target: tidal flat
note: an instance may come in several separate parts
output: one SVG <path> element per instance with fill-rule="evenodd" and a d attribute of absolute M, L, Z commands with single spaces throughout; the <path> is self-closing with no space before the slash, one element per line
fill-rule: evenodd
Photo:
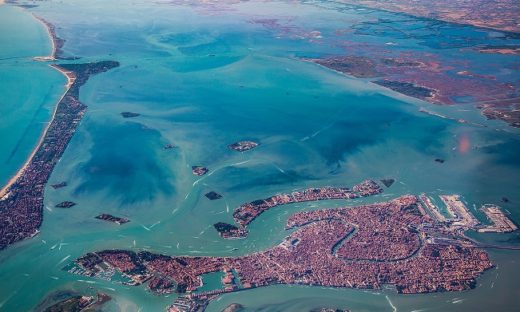
<path fill-rule="evenodd" d="M 177 295 L 155 296 L 141 287 L 131 287 L 69 273 L 62 269 L 84 253 L 108 249 L 143 250 L 175 256 L 239 256 L 270 249 L 288 235 L 283 225 L 294 212 L 381 202 L 407 194 L 459 194 L 482 222 L 486 218 L 477 208 L 491 202 L 510 212 L 513 221 L 520 223 L 520 184 L 519 131 L 500 120 L 486 120 L 469 96 L 457 95 L 451 105 L 439 105 L 406 96 L 372 83 L 369 79 L 352 77 L 303 60 L 350 54 L 378 59 L 407 57 L 436 63 L 447 76 L 484 86 L 510 84 L 518 89 L 517 56 L 477 52 L 475 48 L 489 45 L 520 44 L 519 40 L 492 31 L 323 1 L 230 1 L 184 5 L 182 1 L 155 3 L 144 1 L 68 1 L 39 1 L 37 7 L 26 9 L 10 5 L 0 5 L 1 29 L 19 29 L 15 38 L 10 31 L 0 31 L 0 43 L 9 48 L 0 50 L 0 162 L 0 181 L 6 182 L 28 158 L 65 87 L 66 79 L 46 62 L 33 61 L 33 57 L 48 55 L 51 47 L 45 27 L 30 14 L 35 14 L 56 26 L 56 34 L 64 40 L 63 56 L 81 58 L 67 62 L 80 63 L 110 60 L 120 62 L 120 67 L 92 77 L 80 90 L 80 100 L 89 107 L 45 188 L 43 222 L 37 237 L 14 244 L 0 253 L 0 311 L 29 311 L 49 294 L 58 291 L 88 292 L 91 287 L 112 296 L 106 311 L 163 311 Z M 227 294 L 209 304 L 208 311 L 218 311 L 237 301 L 248 311 L 299 311 L 327 304 L 356 311 L 425 309 L 451 311 L 504 307 L 518 309 L 519 251 L 489 250 L 490 259 L 496 266 L 477 280 L 477 288 L 464 292 L 421 295 L 398 295 L 391 289 L 376 291 L 278 285 Z M 283 209 L 268 210 L 250 225 L 247 239 L 228 241 L 219 237 L 212 224 L 221 221 L 233 223 L 233 209 L 251 200 L 313 187 L 353 185 L 365 179 L 396 179 L 382 195 L 345 201 L 325 201 L 285 205 Z M 470 234 L 474 238 L 488 243 L 520 245 L 519 233 L 496 235 Z M 245 139 L 262 143 L 255 149 L 242 153 L 231 150 L 228 145 Z M 104 213 L 132 220 L 120 227 L 94 218 Z M 191 167 L 201 165 L 211 170 L 205 176 L 193 176 Z M 222 198 L 211 202 L 203 195 L 215 190 Z M 77 204 L 71 209 L 53 208 L 66 200 Z M 136 118 L 122 118 L 121 111 L 139 114 Z M 452 118 L 420 113 L 421 108 Z M 475 77 L 460 76 L 459 71 L 470 71 Z M 51 185 L 65 181 L 66 187 L 55 189 Z M 177 148 L 163 149 L 169 143 Z"/>

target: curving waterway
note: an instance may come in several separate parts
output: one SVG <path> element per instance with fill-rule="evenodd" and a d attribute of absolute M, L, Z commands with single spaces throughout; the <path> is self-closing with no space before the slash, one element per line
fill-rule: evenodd
<path fill-rule="evenodd" d="M 24 9 L 10 5 L 0 5 L 0 182 L 5 182 L 18 170 L 33 149 L 67 83 L 65 77 L 44 63 L 31 58 L 49 54 L 51 46 L 45 27 L 30 14 L 40 16 L 56 26 L 58 36 L 66 40 L 64 55 L 82 57 L 74 62 L 113 60 L 121 62 L 121 67 L 93 77 L 81 88 L 80 97 L 89 109 L 48 183 L 68 182 L 67 187 L 58 190 L 46 187 L 44 219 L 40 235 L 0 251 L 0 311 L 30 311 L 49 293 L 70 289 L 88 294 L 99 290 L 113 297 L 106 311 L 162 311 L 176 296 L 155 296 L 140 287 L 131 287 L 70 274 L 61 268 L 86 252 L 112 248 L 153 251 L 172 255 L 234 256 L 262 250 L 281 242 L 286 233 L 283 226 L 290 214 L 302 210 L 354 205 L 390 199 L 403 194 L 461 194 L 472 211 L 483 221 L 485 217 L 472 207 L 494 202 L 510 212 L 513 220 L 519 223 L 520 132 L 498 121 L 486 121 L 469 105 L 439 107 L 389 91 L 365 80 L 348 77 L 298 59 L 343 53 L 364 45 L 367 55 L 395 43 L 403 51 L 425 52 L 458 64 L 465 60 L 481 74 L 492 74 L 505 81 L 515 79 L 514 73 L 503 70 L 516 61 L 509 56 L 491 56 L 442 45 L 443 41 L 467 38 L 475 44 L 505 40 L 490 31 L 441 23 L 437 37 L 430 32 L 431 21 L 407 17 L 406 31 L 416 35 L 400 37 L 393 32 L 352 32 L 352 26 L 382 18 L 398 23 L 401 15 L 343 6 L 327 1 L 300 2 L 282 1 L 190 6 L 144 1 L 69 1 L 41 1 L 36 8 Z M 391 290 L 373 291 L 280 285 L 228 294 L 211 303 L 207 311 L 218 311 L 236 301 L 251 311 L 297 311 L 326 306 L 362 311 L 420 311 L 518 310 L 519 251 L 489 250 L 496 267 L 477 280 L 477 288 L 468 292 L 401 296 Z M 249 225 L 250 234 L 243 240 L 222 240 L 210 225 L 219 221 L 232 223 L 232 210 L 245 202 L 307 187 L 353 185 L 367 178 L 378 179 L 391 177 L 397 181 L 381 195 L 361 199 L 291 204 L 265 212 Z M 469 235 L 484 243 L 519 245 L 520 237 L 516 234 Z M 260 147 L 242 154 L 229 150 L 226 145 L 244 139 L 260 141 Z M 420 113 L 421 106 L 441 114 L 485 124 L 485 128 Z M 119 226 L 94 219 L 101 212 L 129 218 L 132 222 Z M 191 173 L 192 165 L 205 165 L 213 173 L 200 180 Z M 210 201 L 203 195 L 211 190 L 223 195 L 222 200 Z M 78 204 L 67 210 L 53 207 L 66 199 Z M 139 117 L 124 119 L 119 113 L 126 111 L 140 113 Z M 320 30 L 323 39 L 306 37 L 309 32 Z M 165 150 L 163 145 L 172 143 L 180 148 Z M 461 142 L 469 142 L 469 148 L 461 149 Z M 277 20 L 275 27 L 265 19 Z M 505 195 L 510 203 L 499 201 Z M 446 159 L 441 165 L 434 158 Z"/>

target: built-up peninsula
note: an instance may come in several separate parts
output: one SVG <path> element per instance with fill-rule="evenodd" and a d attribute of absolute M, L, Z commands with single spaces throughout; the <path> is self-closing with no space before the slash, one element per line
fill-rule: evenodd
<path fill-rule="evenodd" d="M 86 83 L 90 76 L 107 71 L 118 66 L 119 62 L 111 61 L 98 62 L 79 64 L 68 64 L 52 65 L 63 73 L 69 78 L 68 90 L 59 101 L 49 124 L 43 133 L 39 142 L 25 164 L 0 192 L 0 250 L 16 242 L 36 235 L 43 219 L 43 200 L 45 186 L 53 169 L 62 155 L 88 107 L 79 101 L 80 87 Z"/>
<path fill-rule="evenodd" d="M 398 293 L 409 294 L 467 290 L 476 286 L 476 278 L 483 272 L 493 266 L 486 253 L 479 244 L 463 235 L 466 230 L 484 229 L 490 231 L 502 232 L 505 226 L 514 227 L 513 223 L 494 209 L 486 213 L 492 221 L 497 222 L 495 226 L 482 226 L 472 214 L 458 195 L 440 196 L 446 208 L 441 210 L 428 196 L 405 195 L 389 201 L 352 207 L 327 209 L 296 213 L 290 216 L 285 228 L 292 231 L 281 243 L 267 250 L 238 257 L 198 257 L 161 255 L 146 251 L 106 250 L 87 254 L 67 268 L 72 273 L 108 279 L 117 274 L 117 280 L 121 281 L 121 273 L 126 284 L 133 285 L 148 283 L 148 288 L 157 293 L 177 292 L 184 294 L 174 302 L 168 311 L 202 311 L 210 300 L 224 293 L 277 284 L 294 284 L 365 289 L 379 289 L 384 285 L 393 285 Z M 197 291 L 203 284 L 203 274 L 222 271 L 222 288 L 209 291 Z"/>
<path fill-rule="evenodd" d="M 45 186 L 55 166 L 62 155 L 75 132 L 78 125 L 86 111 L 87 106 L 79 101 L 80 89 L 89 79 L 93 75 L 105 72 L 119 66 L 117 61 L 100 61 L 84 63 L 49 65 L 67 77 L 67 83 L 65 92 L 58 102 L 49 123 L 42 133 L 37 144 L 24 164 L 0 191 L 0 250 L 16 242 L 36 235 L 43 219 L 43 200 Z M 62 48 L 65 41 L 57 36 L 54 25 L 40 17 L 33 16 L 45 25 L 52 44 L 51 55 L 44 57 L 36 57 L 35 61 L 52 61 L 58 59 L 77 59 L 63 57 Z M 75 203 L 67 201 L 56 205 L 60 208 L 71 208 Z M 67 186 L 66 181 L 51 186 L 56 189 Z"/>

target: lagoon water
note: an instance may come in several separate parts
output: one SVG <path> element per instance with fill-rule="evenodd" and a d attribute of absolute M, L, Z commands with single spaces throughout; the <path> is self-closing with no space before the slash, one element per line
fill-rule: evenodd
<path fill-rule="evenodd" d="M 0 12 L 0 107 L 0 129 L 1 133 L 0 158 L 0 183 L 4 184 L 18 169 L 35 145 L 58 99 L 63 94 L 65 79 L 62 75 L 40 62 L 32 62 L 32 56 L 42 56 L 50 54 L 51 46 L 46 29 L 28 13 L 19 8 L 2 6 Z"/>
<path fill-rule="evenodd" d="M 287 1 L 195 4 L 117 1 L 46 1 L 29 10 L 7 5 L 0 6 L 0 162 L 0 181 L 5 182 L 21 166 L 31 151 L 63 90 L 65 78 L 44 63 L 33 61 L 31 57 L 49 54 L 50 43 L 43 25 L 31 16 L 31 12 L 56 25 L 58 36 L 66 40 L 65 55 L 82 57 L 74 62 L 118 60 L 121 67 L 94 77 L 81 89 L 80 98 L 90 108 L 51 177 L 50 184 L 67 180 L 68 186 L 58 190 L 46 187 L 44 221 L 39 235 L 0 252 L 0 311 L 30 311 L 50 292 L 69 289 L 89 293 L 98 290 L 114 296 L 106 311 L 162 311 L 176 296 L 154 296 L 141 287 L 131 287 L 71 274 L 61 269 L 86 252 L 110 248 L 154 251 L 171 255 L 240 255 L 268 248 L 280 242 L 286 234 L 282 225 L 291 213 L 304 209 L 326 208 L 385 200 L 404 194 L 460 194 L 482 221 L 486 219 L 474 207 L 493 202 L 508 210 L 516 222 L 520 222 L 520 157 L 519 132 L 498 121 L 486 121 L 468 104 L 442 108 L 394 93 L 362 79 L 351 78 L 298 59 L 346 52 L 344 44 L 384 47 L 389 41 L 399 45 L 399 49 L 435 54 L 439 59 L 469 60 L 477 73 L 492 74 L 505 81 L 519 80 L 517 74 L 504 69 L 518 61 L 512 56 L 489 56 L 470 51 L 460 53 L 456 43 L 477 44 L 519 41 L 498 36 L 493 32 L 441 23 L 435 37 L 429 32 L 431 21 L 406 17 L 407 23 L 398 23 L 404 16 L 321 1 Z M 359 311 L 420 311 L 518 310 L 520 252 L 489 251 L 496 267 L 479 278 L 477 289 L 461 293 L 402 296 L 389 289 L 375 292 L 295 286 L 274 286 L 225 295 L 210 304 L 208 311 L 218 311 L 234 301 L 245 305 L 248 311 L 305 311 L 322 305 Z M 299 204 L 269 211 L 253 222 L 247 240 L 221 240 L 211 225 L 218 221 L 232 222 L 232 210 L 243 202 L 311 186 L 350 186 L 367 178 L 379 179 L 392 177 L 398 181 L 381 195 L 367 199 Z M 403 37 L 392 31 L 372 31 L 366 22 L 379 18 L 395 21 L 395 26 L 415 35 Z M 478 239 L 498 244 L 519 245 L 518 233 L 499 235 L 471 235 Z M 451 116 L 486 124 L 486 129 L 419 113 L 421 106 Z M 226 145 L 245 138 L 260 141 L 259 148 L 242 154 L 229 150 Z M 131 222 L 121 227 L 92 218 L 102 212 L 130 218 Z M 191 165 L 204 165 L 211 171 L 201 178 L 191 175 Z M 54 205 L 67 199 L 79 203 L 71 209 L 55 209 Z M 225 197 L 211 202 L 202 195 L 213 189 Z M 337 37 L 334 31 L 355 26 L 362 30 Z M 139 117 L 124 120 L 119 113 L 124 111 L 137 112 Z M 460 140 L 469 140 L 471 148 L 466 151 L 458 149 Z M 323 38 L 308 37 L 310 32 L 318 30 Z M 180 147 L 169 150 L 162 149 L 167 142 Z M 445 164 L 435 163 L 434 158 L 445 158 Z M 510 203 L 499 203 L 504 195 L 510 199 Z"/>

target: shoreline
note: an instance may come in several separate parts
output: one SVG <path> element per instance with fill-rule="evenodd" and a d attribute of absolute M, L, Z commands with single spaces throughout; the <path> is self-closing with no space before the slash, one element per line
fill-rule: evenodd
<path fill-rule="evenodd" d="M 376 10 L 389 13 L 398 14 L 410 17 L 432 21 L 438 21 L 442 22 L 456 25 L 464 27 L 467 26 L 473 27 L 484 30 L 489 31 L 501 32 L 508 35 L 516 36 L 520 34 L 520 29 L 516 31 L 479 23 L 472 21 L 459 21 L 455 19 L 447 18 L 443 17 L 435 18 L 424 15 L 417 14 L 409 11 L 401 10 L 379 7 L 376 5 L 372 6 L 368 4 L 357 3 L 347 2 L 339 2 L 341 3 L 350 5 L 359 8 L 374 10 Z"/>
<path fill-rule="evenodd" d="M 56 65 L 48 65 L 63 74 L 68 80 L 65 86 L 65 90 L 62 95 L 58 100 L 54 108 L 53 112 L 49 121 L 47 125 L 42 132 L 35 146 L 26 160 L 23 164 L 18 170 L 8 181 L 2 188 L 0 191 L 0 200 L 4 199 L 4 197 L 8 195 L 10 187 L 21 177 L 33 159 L 35 155 L 43 143 L 44 140 L 52 123 L 55 119 L 59 104 L 63 99 L 67 93 L 70 89 L 76 78 L 75 73 L 66 71 L 60 68 Z"/>
<path fill-rule="evenodd" d="M 462 103 L 452 102 L 447 99 L 446 95 L 440 97 L 441 91 L 447 91 L 442 88 L 435 88 L 404 79 L 400 78 L 387 79 L 384 74 L 374 78 L 359 77 L 347 71 L 343 72 L 331 66 L 327 66 L 316 61 L 323 59 L 297 58 L 292 58 L 296 60 L 313 64 L 318 67 L 345 77 L 365 82 L 383 89 L 390 92 L 390 94 L 394 93 L 399 95 L 399 99 L 403 97 L 413 100 L 418 100 L 431 105 L 446 106 L 464 105 L 469 103 Z M 487 121 L 492 120 L 498 120 L 505 123 L 512 128 L 520 128 L 520 116 L 517 115 L 517 110 L 513 109 L 504 109 L 500 104 L 507 103 L 513 104 L 520 98 L 516 97 L 478 101 L 472 102 L 477 112 Z M 387 83 L 409 86 L 415 89 L 420 88 L 428 89 L 433 93 L 429 96 L 423 96 L 414 94 L 404 91 L 397 87 L 393 87 Z M 443 118 L 457 122 L 479 127 L 488 127 L 485 123 L 472 122 L 467 120 L 454 117 L 442 116 Z M 419 106 L 419 112 L 426 112 L 422 106 Z M 442 117 L 437 114 L 428 114 L 434 116 Z"/>
<path fill-rule="evenodd" d="M 37 152 L 43 142 L 51 124 L 55 119 L 56 114 L 59 104 L 70 89 L 76 78 L 75 74 L 72 72 L 68 72 L 54 64 L 48 65 L 62 74 L 68 79 L 63 93 L 54 106 L 53 112 L 49 120 L 47 125 L 43 130 L 36 144 L 23 164 L 0 190 L 0 201 L 9 194 L 9 188 L 22 176 Z M 44 26 L 51 42 L 52 47 L 50 55 L 41 57 L 34 57 L 35 60 L 40 61 L 47 61 L 56 60 L 56 52 L 55 33 L 51 31 L 50 25 L 48 22 L 32 13 L 30 14 Z M 4 4 L 5 0 L 0 0 L 0 5 Z"/>
<path fill-rule="evenodd" d="M 20 241 L 31 238 L 39 233 L 39 229 L 43 221 L 43 213 L 45 188 L 53 171 L 66 149 L 87 109 L 86 105 L 80 102 L 79 97 L 80 88 L 86 83 L 91 76 L 105 72 L 119 66 L 119 62 L 113 61 L 100 61 L 95 62 L 64 64 L 47 64 L 68 78 L 64 87 L 64 91 L 54 108 L 52 115 L 47 125 L 41 133 L 37 143 L 24 163 L 0 191 L 0 221 L 4 226 L 0 227 L 0 250 Z M 53 40 L 53 55 L 45 57 L 34 58 L 34 61 L 44 61 L 55 60 L 56 53 L 60 53 L 60 48 L 64 41 L 56 36 L 53 25 L 44 21 L 33 14 L 33 16 L 45 25 L 49 34 Z"/>
<path fill-rule="evenodd" d="M 87 109 L 87 106 L 79 101 L 79 90 L 89 79 L 93 75 L 105 72 L 119 66 L 119 62 L 113 61 L 101 61 L 92 63 L 76 64 L 69 64 L 51 65 L 57 70 L 67 76 L 68 80 L 66 87 L 67 91 L 60 99 L 54 111 L 52 119 L 41 136 L 38 144 L 29 157 L 24 165 L 3 189 L 3 196 L 0 200 L 0 222 L 6 226 L 0 227 L 0 250 L 22 240 L 34 237 L 37 233 L 43 221 L 43 213 L 45 188 L 53 171 L 66 149 Z"/>
<path fill-rule="evenodd" d="M 53 30 L 53 26 L 48 22 L 44 19 L 31 12 L 32 17 L 35 19 L 43 25 L 47 33 L 51 43 L 51 51 L 50 55 L 42 57 L 40 57 L 42 61 L 43 60 L 56 60 L 56 56 L 57 48 L 56 40 L 57 40 L 55 32 Z M 34 57 L 37 58 L 39 57 Z"/>
<path fill-rule="evenodd" d="M 381 289 L 383 285 L 394 285 L 399 294 L 434 293 L 444 291 L 454 292 L 472 289 L 480 275 L 494 266 L 485 251 L 466 242 L 460 231 L 434 219 L 424 209 L 416 195 L 403 195 L 392 200 L 369 204 L 298 212 L 289 216 L 285 229 L 296 228 L 278 244 L 265 250 L 237 256 L 206 256 L 168 255 L 142 250 L 109 249 L 87 253 L 73 261 L 77 269 L 71 268 L 69 272 L 86 276 L 107 277 L 106 273 L 110 274 L 109 282 L 115 271 L 119 271 L 132 281 L 132 286 L 148 283 L 148 289 L 156 293 L 166 293 L 174 291 L 181 293 L 191 292 L 188 299 L 204 299 L 210 296 L 276 284 L 299 285 L 310 285 L 337 288 L 366 289 Z M 222 288 L 200 292 L 200 282 L 204 274 L 220 271 L 232 277 Z M 454 237 L 443 244 L 425 239 L 427 234 Z M 449 260 L 458 265 L 443 266 L 443 260 Z M 175 281 L 177 286 L 160 281 Z M 374 232 L 388 234 L 383 236 L 374 236 Z M 139 268 L 130 274 L 128 269 Z M 334 268 L 326 274 L 328 266 Z M 99 266 L 100 261 L 107 266 Z"/>

